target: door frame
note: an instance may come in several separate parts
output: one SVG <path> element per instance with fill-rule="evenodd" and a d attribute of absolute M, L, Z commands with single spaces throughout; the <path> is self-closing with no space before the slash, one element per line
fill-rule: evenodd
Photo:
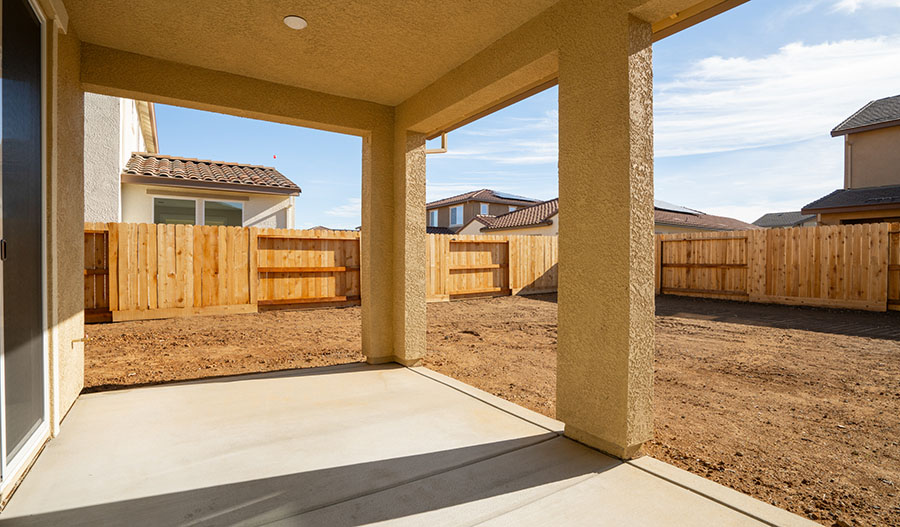
<path fill-rule="evenodd" d="M 41 236 L 40 244 L 41 254 L 41 308 L 42 362 L 44 391 L 43 396 L 43 418 L 41 423 L 22 447 L 11 459 L 7 459 L 6 438 L 5 387 L 5 351 L 2 338 L 0 341 L 0 417 L 0 495 L 19 480 L 19 475 L 50 436 L 50 387 L 48 323 L 48 312 L 47 217 L 48 213 L 47 186 L 48 173 L 47 150 L 48 143 L 47 124 L 49 114 L 47 101 L 48 69 L 47 29 L 48 19 L 36 0 L 25 0 L 36 16 L 40 25 L 41 51 Z M 0 292 L 2 292 L 2 262 L 0 262 Z M 0 293 L 0 315 L 4 307 Z M 2 179 L 0 179 L 0 189 L 2 189 Z"/>

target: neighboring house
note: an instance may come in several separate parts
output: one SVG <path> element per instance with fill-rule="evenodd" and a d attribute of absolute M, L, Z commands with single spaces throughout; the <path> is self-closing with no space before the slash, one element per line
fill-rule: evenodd
<path fill-rule="evenodd" d="M 505 234 L 528 235 L 558 235 L 559 211 L 558 198 L 551 200 L 542 202 L 497 216 L 487 215 L 476 215 L 459 230 L 457 234 Z"/>
<path fill-rule="evenodd" d="M 487 189 L 482 189 L 435 201 L 426 204 L 427 227 L 439 227 L 448 229 L 453 233 L 457 232 L 477 215 L 499 216 L 522 207 L 526 207 L 540 202 L 540 200 L 495 191 Z"/>
<path fill-rule="evenodd" d="M 459 230 L 457 234 L 492 234 L 496 233 L 530 235 L 557 235 L 559 230 L 559 198 L 543 202 L 498 216 L 476 215 Z M 724 231 L 757 229 L 757 226 L 732 218 L 711 215 L 658 200 L 654 201 L 655 214 L 654 229 L 656 234 L 707 231 Z"/>
<path fill-rule="evenodd" d="M 85 211 L 84 220 L 91 222 L 160 223 L 294 228 L 294 197 L 300 194 L 300 188 L 274 168 L 270 167 L 176 157 L 159 154 L 154 104 L 87 93 L 85 97 L 84 167 Z"/>
<path fill-rule="evenodd" d="M 816 214 L 803 214 L 799 211 L 784 212 L 770 213 L 765 214 L 752 223 L 760 228 L 780 228 L 817 226 Z"/>
<path fill-rule="evenodd" d="M 122 173 L 122 221 L 140 223 L 245 226 L 281 228 L 294 228 L 294 197 L 302 192 L 298 186 L 272 167 L 193 159 L 144 153 L 134 153 Z"/>
<path fill-rule="evenodd" d="M 844 183 L 843 187 L 805 206 L 801 212 L 805 214 L 816 214 L 819 225 L 830 225 L 900 221 L 900 95 L 870 102 L 831 131 L 833 137 L 844 136 Z"/>

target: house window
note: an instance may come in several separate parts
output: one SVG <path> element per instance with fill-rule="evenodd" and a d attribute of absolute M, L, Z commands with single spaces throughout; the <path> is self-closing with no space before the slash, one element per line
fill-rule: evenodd
<path fill-rule="evenodd" d="M 437 210 L 433 210 L 428 212 L 428 225 L 433 227 L 438 226 L 438 212 Z"/>
<path fill-rule="evenodd" d="M 190 199 L 154 198 L 153 203 L 153 217 L 154 223 L 161 224 L 179 224 L 196 225 L 196 204 L 194 200 Z"/>
<path fill-rule="evenodd" d="M 514 212 L 513 211 L 517 210 L 517 207 L 513 205 L 511 205 L 508 207 L 508 211 L 510 212 Z"/>
<path fill-rule="evenodd" d="M 204 201 L 204 224 L 218 226 L 243 226 L 243 204 L 238 202 L 210 201 Z"/>
<path fill-rule="evenodd" d="M 481 203 L 480 206 L 480 214 L 483 215 L 488 215 L 489 213 L 489 205 L 486 203 Z"/>
<path fill-rule="evenodd" d="M 454 226 L 463 224 L 463 206 L 461 205 L 459 206 L 455 206 L 450 209 L 450 224 Z"/>

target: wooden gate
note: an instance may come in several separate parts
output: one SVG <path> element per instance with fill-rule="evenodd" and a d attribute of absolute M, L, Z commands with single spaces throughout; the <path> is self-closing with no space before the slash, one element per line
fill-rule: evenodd
<path fill-rule="evenodd" d="M 505 239 L 450 239 L 449 244 L 449 253 L 446 261 L 449 273 L 448 294 L 451 298 L 455 296 L 483 294 L 509 294 L 509 241 Z"/>
<path fill-rule="evenodd" d="M 109 304 L 109 279 L 108 242 L 108 229 L 105 223 L 90 223 L 85 225 L 84 238 L 84 305 L 86 322 L 103 322 L 112 320 Z"/>
<path fill-rule="evenodd" d="M 658 273 L 658 292 L 662 294 L 677 294 L 691 296 L 716 297 L 747 300 L 748 294 L 747 286 L 749 273 L 747 236 L 736 235 L 732 233 L 704 233 L 681 236 L 671 234 L 661 238 L 657 245 Z"/>

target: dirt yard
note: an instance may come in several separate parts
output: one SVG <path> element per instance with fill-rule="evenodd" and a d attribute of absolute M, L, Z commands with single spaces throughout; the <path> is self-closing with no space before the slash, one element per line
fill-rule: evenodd
<path fill-rule="evenodd" d="M 828 525 L 900 525 L 900 313 L 878 314 L 660 297 L 657 306 L 655 439 L 646 447 L 649 454 L 720 483 Z M 195 378 L 361 361 L 359 307 L 136 322 L 87 326 L 86 385 L 88 391 Z M 428 367 L 549 416 L 555 416 L 556 314 L 555 295 L 471 300 L 428 305 Z"/>

